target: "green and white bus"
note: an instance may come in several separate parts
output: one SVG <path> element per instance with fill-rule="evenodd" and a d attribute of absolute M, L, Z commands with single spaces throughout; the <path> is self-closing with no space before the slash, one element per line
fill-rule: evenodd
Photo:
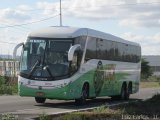
<path fill-rule="evenodd" d="M 140 58 L 141 60 L 141 48 L 139 44 L 121 39 L 121 38 L 105 33 L 91 29 L 85 28 L 63 27 L 48 27 L 48 28 L 35 31 L 30 33 L 25 44 L 21 43 L 16 46 L 14 52 L 14 57 L 18 48 L 22 45 L 23 47 L 21 56 L 20 67 L 20 72 L 18 80 L 19 94 L 20 96 L 24 96 L 35 97 L 36 103 L 44 103 L 46 99 L 73 100 L 78 104 L 82 104 L 85 103 L 86 99 L 94 98 L 102 96 L 109 96 L 113 98 L 120 99 L 129 99 L 129 95 L 135 93 L 139 90 L 139 86 L 141 65 Z"/>

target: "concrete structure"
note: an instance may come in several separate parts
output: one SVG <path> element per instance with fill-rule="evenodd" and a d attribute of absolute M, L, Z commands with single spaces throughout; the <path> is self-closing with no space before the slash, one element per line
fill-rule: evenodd
<path fill-rule="evenodd" d="M 160 76 L 160 55 L 158 56 L 159 55 L 155 56 L 149 55 L 147 56 L 142 56 L 142 58 L 143 58 L 147 61 L 148 61 L 150 66 L 151 66 L 153 73 L 153 75 Z"/>
<path fill-rule="evenodd" d="M 9 76 L 7 77 L 17 76 L 19 72 L 19 69 L 20 65 L 19 61 L 0 61 L 0 75 L 3 76 Z"/>

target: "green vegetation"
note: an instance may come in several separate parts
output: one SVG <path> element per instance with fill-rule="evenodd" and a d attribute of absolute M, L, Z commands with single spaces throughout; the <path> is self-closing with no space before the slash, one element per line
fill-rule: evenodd
<path fill-rule="evenodd" d="M 141 79 L 141 81 L 150 82 L 160 82 L 160 76 L 151 76 L 145 79 Z"/>
<path fill-rule="evenodd" d="M 141 79 L 140 86 L 140 88 L 153 88 L 154 87 L 155 88 L 160 87 L 160 76 L 151 76 L 145 79 Z"/>
<path fill-rule="evenodd" d="M 142 59 L 141 62 L 141 79 L 147 79 L 150 75 L 151 77 L 153 73 L 150 66 L 148 64 L 150 63 L 144 59 Z"/>
<path fill-rule="evenodd" d="M 51 120 L 51 118 L 50 117 L 46 115 L 47 114 L 43 112 L 41 115 L 40 113 L 39 120 Z"/>
<path fill-rule="evenodd" d="M 160 101 L 160 95 L 156 94 L 158 95 L 155 95 L 151 98 L 147 100 L 143 101 L 133 102 L 128 104 L 122 105 L 121 105 L 117 108 L 120 109 L 124 110 L 125 115 L 126 114 L 133 115 L 143 115 L 147 116 L 151 118 L 152 118 L 154 114 L 155 115 L 159 116 L 159 120 L 160 118 L 160 109 L 159 105 Z"/>
<path fill-rule="evenodd" d="M 0 118 L 0 120 L 18 120 L 18 118 L 16 118 L 16 116 L 10 113 L 5 113 L 7 114 L 3 114 Z"/>
<path fill-rule="evenodd" d="M 160 88 L 160 82 L 140 82 L 140 88 Z"/>
<path fill-rule="evenodd" d="M 13 94 L 17 94 L 18 88 L 17 83 L 12 82 L 12 80 L 6 79 L 4 76 L 0 76 L 0 95 L 6 94 L 13 95 Z"/>
<path fill-rule="evenodd" d="M 105 112 L 76 112 L 65 115 L 60 118 L 60 120 L 109 120 L 107 119 L 111 120 L 115 119 L 118 120 L 121 112 L 112 110 L 110 109 L 107 110 L 109 111 L 105 110 L 108 112 L 103 111 Z"/>
<path fill-rule="evenodd" d="M 102 106 L 92 111 L 79 112 L 75 112 L 60 116 L 55 118 L 54 116 L 52 119 L 53 120 L 114 120 L 131 119 L 160 119 L 160 109 L 159 105 L 160 95 L 155 95 L 150 99 L 143 101 L 139 101 L 126 104 L 121 105 L 108 108 L 109 107 Z"/>

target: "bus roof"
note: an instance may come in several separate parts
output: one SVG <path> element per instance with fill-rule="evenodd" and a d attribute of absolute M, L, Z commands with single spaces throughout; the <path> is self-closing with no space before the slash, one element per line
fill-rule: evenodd
<path fill-rule="evenodd" d="M 133 45 L 140 46 L 139 44 L 129 41 L 123 39 L 110 34 L 106 33 L 91 29 L 87 28 L 83 28 L 69 27 L 63 27 L 58 26 L 54 27 L 50 27 L 34 31 L 29 34 L 29 37 L 47 38 L 74 38 L 80 36 L 88 36 L 86 35 L 99 38 L 104 39 L 110 40 L 113 41 L 120 42 Z"/>

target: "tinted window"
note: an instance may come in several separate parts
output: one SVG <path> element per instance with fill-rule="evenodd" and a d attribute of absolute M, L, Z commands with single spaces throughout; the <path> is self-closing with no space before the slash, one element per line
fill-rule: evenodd
<path fill-rule="evenodd" d="M 86 53 L 86 60 L 93 59 L 98 59 L 107 60 L 118 61 L 131 62 L 135 63 L 140 61 L 141 51 L 140 47 L 135 46 L 126 44 L 125 43 L 121 43 L 109 40 L 102 39 L 98 38 L 93 38 L 89 37 L 90 41 L 88 43 Z"/>
<path fill-rule="evenodd" d="M 81 46 L 81 50 L 83 51 L 85 47 L 86 42 L 86 38 L 88 37 L 85 36 L 81 36 L 76 38 L 75 37 L 74 44 L 80 44 Z"/>
<path fill-rule="evenodd" d="M 96 43 L 97 45 L 96 41 L 96 38 L 90 37 L 87 39 L 89 40 L 87 44 L 86 54 L 85 59 L 85 61 L 87 61 L 91 59 L 97 59 L 97 48 Z"/>

